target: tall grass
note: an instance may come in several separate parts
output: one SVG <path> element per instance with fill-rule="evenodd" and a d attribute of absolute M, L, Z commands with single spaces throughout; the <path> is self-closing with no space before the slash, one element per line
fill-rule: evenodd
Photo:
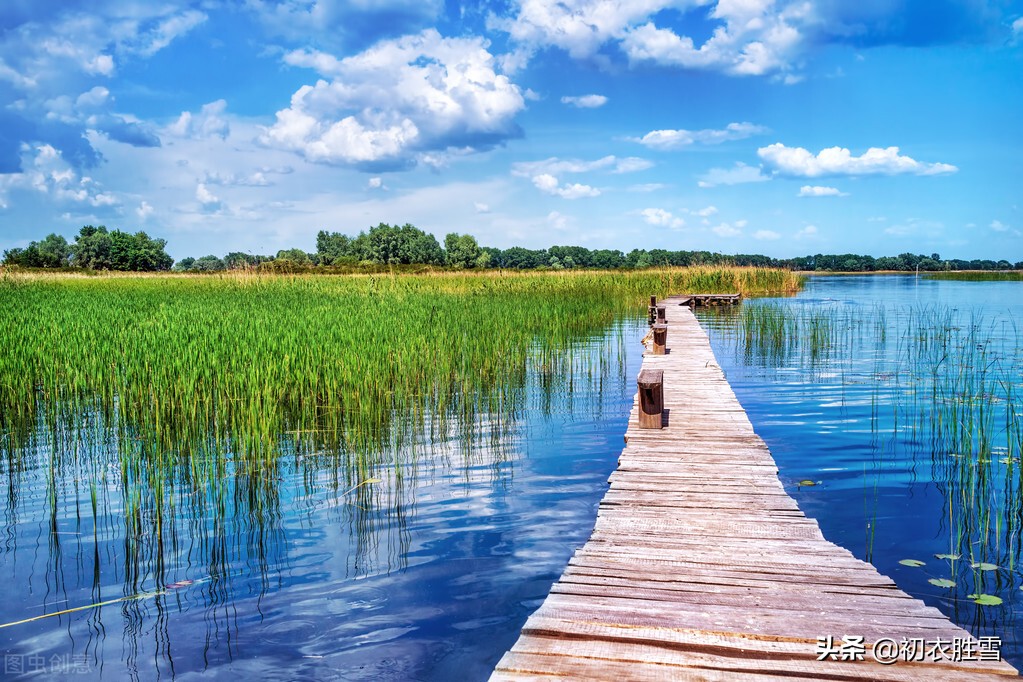
<path fill-rule="evenodd" d="M 603 381 L 609 370 L 600 354 L 580 362 L 570 351 L 577 344 L 604 333 L 616 319 L 642 319 L 649 294 L 784 291 L 800 286 L 793 274 L 774 270 L 694 268 L 620 272 L 509 273 L 337 276 L 230 274 L 215 276 L 89 276 L 4 273 L 0 280 L 0 472 L 6 485 L 5 522 L 9 530 L 18 523 L 23 496 L 44 470 L 52 528 L 71 522 L 78 537 L 123 539 L 120 573 L 126 594 L 158 588 L 174 576 L 173 559 L 187 553 L 211 577 L 211 598 L 219 604 L 230 600 L 231 583 L 223 578 L 239 563 L 252 563 L 252 574 L 266 576 L 266 567 L 281 563 L 282 482 L 287 471 L 299 471 L 304 488 L 296 497 L 325 503 L 352 498 L 350 524 L 359 537 L 380 504 L 397 511 L 390 518 L 402 523 L 401 491 L 414 486 L 418 449 L 453 438 L 470 454 L 478 441 L 496 449 L 522 409 L 526 382 L 537 376 L 546 396 L 576 381 Z M 232 526 L 245 529 L 246 543 L 229 546 Z M 367 484 L 379 476 L 389 477 L 389 487 Z"/>

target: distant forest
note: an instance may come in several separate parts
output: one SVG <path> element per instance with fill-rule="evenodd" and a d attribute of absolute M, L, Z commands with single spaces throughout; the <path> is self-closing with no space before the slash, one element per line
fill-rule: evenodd
<path fill-rule="evenodd" d="M 66 268 L 100 270 L 210 272 L 244 268 L 276 272 L 369 270 L 392 266 L 426 266 L 457 269 L 633 269 L 657 266 L 726 265 L 772 267 L 801 271 L 838 271 L 847 272 L 976 270 L 989 271 L 1023 269 L 1023 261 L 942 259 L 936 252 L 929 255 L 907 253 L 881 257 L 853 254 L 820 254 L 781 259 L 755 254 L 722 254 L 717 252 L 655 249 L 635 249 L 627 253 L 611 249 L 589 249 L 578 246 L 553 246 L 543 249 L 481 247 L 471 234 L 448 233 L 442 245 L 435 237 L 411 225 L 396 226 L 380 224 L 353 237 L 337 232 L 319 231 L 316 241 L 316 252 L 310 253 L 298 248 L 282 250 L 273 255 L 256 255 L 233 251 L 222 257 L 211 255 L 184 258 L 175 263 L 165 251 L 166 240 L 150 238 L 144 231 L 133 234 L 90 225 L 82 228 L 72 244 L 56 233 L 28 246 L 4 251 L 3 265 L 30 268 Z"/>

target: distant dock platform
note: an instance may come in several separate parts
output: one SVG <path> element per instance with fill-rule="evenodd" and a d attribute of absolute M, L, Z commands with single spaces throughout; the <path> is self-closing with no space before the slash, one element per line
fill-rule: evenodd
<path fill-rule="evenodd" d="M 491 680 L 775 680 L 785 678 L 832 680 L 988 680 L 1018 675 L 1016 669 L 1000 660 L 996 641 L 975 638 L 937 611 L 898 589 L 892 580 L 823 537 L 816 521 L 806 517 L 781 484 L 771 453 L 754 429 L 715 360 L 709 341 L 690 309 L 701 297 L 683 295 L 654 304 L 651 351 L 645 354 L 624 447 L 588 542 L 577 551 L 543 603 L 527 621 L 515 646 L 499 661 Z"/>

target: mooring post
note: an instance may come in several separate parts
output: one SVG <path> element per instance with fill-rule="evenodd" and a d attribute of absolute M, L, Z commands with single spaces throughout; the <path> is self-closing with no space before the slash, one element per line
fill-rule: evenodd
<path fill-rule="evenodd" d="M 652 351 L 654 355 L 666 355 L 666 347 L 667 325 L 663 323 L 657 323 L 652 326 L 653 336 L 653 340 Z"/>
<path fill-rule="evenodd" d="M 666 323 L 666 306 L 662 305 L 656 305 L 656 323 Z"/>
<path fill-rule="evenodd" d="M 663 370 L 644 369 L 639 373 L 638 380 L 639 408 L 639 427 L 645 429 L 662 429 L 663 397 Z"/>
<path fill-rule="evenodd" d="M 648 309 L 648 324 L 651 325 L 655 322 L 656 316 L 656 296 L 651 294 L 650 299 L 650 303 Z"/>

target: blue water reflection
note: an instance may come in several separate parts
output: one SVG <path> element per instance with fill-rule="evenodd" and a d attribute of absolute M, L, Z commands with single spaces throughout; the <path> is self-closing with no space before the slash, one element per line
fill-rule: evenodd
<path fill-rule="evenodd" d="M 795 350 L 781 344 L 751 352 L 741 337 L 737 312 L 709 311 L 699 313 L 721 365 L 757 432 L 769 444 L 787 488 L 807 514 L 817 519 L 826 537 L 876 565 L 905 591 L 933 605 L 975 634 L 1001 636 L 1003 656 L 1018 666 L 1023 662 L 1023 576 L 1020 571 L 1021 500 L 1018 441 L 1019 415 L 1007 414 L 1005 390 L 1020 395 L 1020 339 L 1013 321 L 1023 317 L 1020 283 L 943 281 L 899 276 L 815 276 L 796 298 L 750 300 L 744 306 L 780 306 L 805 320 L 801 342 Z M 950 440 L 950 413 L 961 430 L 980 428 L 969 420 L 989 419 L 990 441 L 984 445 L 980 436 Z M 828 329 L 822 338 L 833 339 L 812 359 L 806 337 L 818 322 Z M 994 594 L 1005 601 L 999 606 L 979 606 L 968 594 Z M 928 580 L 954 579 L 956 589 L 941 588 Z M 900 564 L 906 558 L 924 561 L 922 568 Z M 947 352 L 935 346 L 937 338 L 950 341 Z M 983 562 L 997 567 L 987 571 L 972 566 Z M 965 356 L 968 366 L 948 367 Z M 960 556 L 956 561 L 936 557 L 945 554 Z M 920 320 L 939 328 L 928 332 Z M 942 410 L 943 403 L 960 411 Z"/>
<path fill-rule="evenodd" d="M 156 584 L 147 557 L 154 539 L 146 535 L 133 547 L 123 536 L 122 518 L 131 518 L 117 485 L 99 492 L 104 511 L 93 525 L 88 490 L 79 490 L 74 466 L 55 474 L 46 464 L 50 454 L 37 445 L 26 469 L 12 460 L 4 466 L 4 544 L 0 554 L 0 576 L 11 585 L 0 605 L 0 624 L 100 603 L 107 604 L 0 628 L 0 651 L 5 655 L 5 677 L 58 679 L 469 680 L 486 678 L 592 528 L 596 509 L 620 453 L 638 371 L 644 322 L 638 319 L 573 347 L 557 372 L 535 368 L 528 380 L 515 423 L 507 437 L 495 441 L 484 420 L 471 443 L 456 435 L 425 444 L 395 467 L 379 467 L 372 483 L 338 485 L 336 472 L 313 465 L 300 454 L 285 457 L 259 500 L 236 499 L 253 493 L 236 481 L 233 498 L 224 500 L 225 513 L 198 515 L 182 496 L 174 539 L 163 542 L 165 584 Z M 74 502 L 52 512 L 50 485 Z M 97 452 L 118 446 L 98 443 Z"/>

